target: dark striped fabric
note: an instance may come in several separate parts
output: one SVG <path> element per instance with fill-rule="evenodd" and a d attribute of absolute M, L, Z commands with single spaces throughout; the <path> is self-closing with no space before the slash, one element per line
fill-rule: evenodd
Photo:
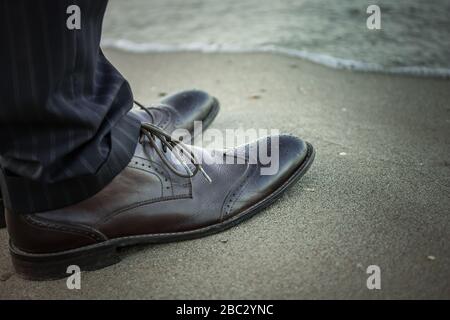
<path fill-rule="evenodd" d="M 132 107 L 133 99 L 129 84 L 104 56 L 99 47 L 102 23 L 107 1 L 99 0 L 0 0 L 0 110 L 0 180 L 5 206 L 15 212 L 28 213 L 49 210 L 69 205 L 92 196 L 113 179 L 126 166 L 134 152 L 139 134 L 140 122 L 127 113 Z M 70 15 L 66 11 L 68 7 L 75 4 L 81 9 L 81 30 L 69 30 L 65 24 Z"/>

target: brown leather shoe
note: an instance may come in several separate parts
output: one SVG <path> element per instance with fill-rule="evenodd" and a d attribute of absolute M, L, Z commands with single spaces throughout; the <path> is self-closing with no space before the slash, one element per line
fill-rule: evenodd
<path fill-rule="evenodd" d="M 171 133 L 176 129 L 187 129 L 190 133 L 193 139 L 194 133 L 193 129 L 194 121 L 202 121 L 202 127 L 203 131 L 207 129 L 219 112 L 220 106 L 218 100 L 207 93 L 199 90 L 186 90 L 168 96 L 156 104 L 146 107 L 136 102 L 136 106 L 131 111 L 139 116 L 142 122 L 149 122 L 154 124 L 165 130 L 166 132 Z M 5 227 L 5 220 L 2 196 L 0 191 L 0 229 Z"/>
<path fill-rule="evenodd" d="M 191 239 L 206 236 L 229 228 L 252 216 L 271 203 L 281 195 L 283 191 L 306 172 L 314 159 L 314 150 L 310 144 L 291 136 L 280 136 L 260 139 L 251 144 L 227 151 L 217 150 L 211 152 L 204 149 L 184 146 L 184 153 L 175 158 L 172 148 L 177 145 L 183 145 L 166 137 L 158 128 L 144 124 L 143 134 L 131 162 L 108 186 L 91 198 L 74 205 L 57 210 L 24 215 L 6 211 L 12 261 L 18 274 L 26 278 L 38 280 L 65 277 L 68 265 L 77 265 L 83 270 L 94 270 L 119 262 L 118 248 L 141 243 L 158 243 Z M 278 140 L 279 150 L 278 172 L 273 175 L 261 175 L 262 164 L 255 151 L 268 142 L 273 143 Z M 196 164 L 202 156 L 202 165 Z"/>

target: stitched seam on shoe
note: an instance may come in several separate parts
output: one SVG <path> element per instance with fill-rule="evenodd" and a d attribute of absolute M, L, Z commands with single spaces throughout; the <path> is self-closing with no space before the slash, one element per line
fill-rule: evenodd
<path fill-rule="evenodd" d="M 107 217 L 106 217 L 97 223 L 97 225 L 100 223 L 105 223 L 109 220 L 129 210 L 144 206 L 148 204 L 150 204 L 158 202 L 162 202 L 171 200 L 184 199 L 189 198 L 192 196 L 189 194 L 181 194 L 183 195 L 172 196 L 160 197 L 147 200 L 135 203 L 126 207 L 120 209 L 112 213 Z"/>
<path fill-rule="evenodd" d="M 235 200 L 231 200 L 237 196 L 240 196 L 240 194 L 236 194 L 241 191 L 243 186 L 248 182 L 248 178 L 251 173 L 247 171 L 252 169 L 249 164 L 247 164 L 247 168 L 245 172 L 245 176 L 246 176 L 239 186 L 231 190 L 226 197 L 221 209 L 221 215 L 220 220 L 222 221 L 224 216 L 228 215 L 231 212 L 230 209 L 234 204 Z M 230 201 L 231 202 L 230 207 L 227 208 L 229 209 L 225 209 L 227 205 Z M 239 156 L 234 155 L 234 158 L 237 158 Z"/>
<path fill-rule="evenodd" d="M 28 215 L 24 215 L 24 220 L 29 224 L 38 227 L 57 231 L 68 232 L 87 237 L 93 240 L 98 241 L 104 241 L 108 239 L 104 234 L 88 226 L 83 225 L 77 226 L 58 223 L 46 221 L 44 219 L 40 218 L 33 217 Z"/>
<path fill-rule="evenodd" d="M 171 187 L 173 193 L 173 187 L 174 185 L 178 186 L 187 187 L 189 188 L 189 194 L 192 194 L 192 187 L 191 182 L 189 179 L 187 182 L 178 184 L 173 182 L 172 176 L 169 171 L 164 169 L 161 165 L 156 162 L 143 158 L 139 156 L 135 156 L 131 161 L 128 167 L 134 169 L 143 171 L 154 175 L 159 178 L 158 174 L 162 175 L 163 178 L 167 179 Z M 143 167 L 136 164 L 135 164 L 137 161 L 133 159 L 139 159 L 139 161 L 145 161 L 151 164 L 154 170 L 149 170 L 148 167 Z M 160 179 L 162 185 L 163 183 Z"/>
<path fill-rule="evenodd" d="M 126 211 L 150 204 L 152 203 L 161 202 L 168 200 L 173 200 L 191 198 L 192 196 L 192 187 L 190 183 L 190 182 L 185 186 L 190 188 L 189 189 L 189 193 L 185 193 L 174 196 L 162 196 L 150 198 L 146 200 L 140 201 L 121 208 L 114 211 L 96 223 L 96 227 L 100 224 L 102 224 Z M 139 168 L 132 168 L 134 169 L 138 169 L 139 171 Z"/>
<path fill-rule="evenodd" d="M 132 159 L 139 159 L 139 161 L 144 161 L 150 163 L 152 168 L 153 169 L 149 170 L 149 165 L 142 166 L 142 162 L 140 166 L 138 161 L 134 160 L 130 161 L 128 167 L 136 170 L 140 170 L 153 175 L 158 178 L 160 182 L 163 189 L 168 187 L 169 184 L 173 196 L 173 185 L 178 185 L 173 183 L 172 178 L 169 172 L 165 170 L 158 164 L 149 160 L 139 157 L 135 157 Z M 187 184 L 177 184 L 186 188 Z M 166 196 L 161 196 L 161 198 L 168 197 Z M 161 193 L 164 194 L 164 190 L 162 190 Z M 156 198 L 151 198 L 147 200 L 155 199 Z M 164 182 L 163 179 L 161 179 L 164 178 Z"/>
<path fill-rule="evenodd" d="M 192 198 L 192 184 L 190 179 L 185 183 L 178 185 L 180 186 L 187 187 L 190 191 L 187 193 L 180 194 L 173 196 L 163 196 L 151 198 L 138 202 L 132 204 L 121 208 L 114 211 L 96 223 L 96 227 L 97 226 L 104 223 L 126 211 L 147 205 L 152 203 L 181 199 Z M 162 182 L 160 178 L 156 173 L 158 173 L 162 175 L 169 180 L 173 193 L 173 185 L 171 177 L 169 173 L 167 172 L 157 163 L 141 157 L 136 155 L 130 162 L 128 167 L 136 170 L 141 170 L 145 172 L 150 173 L 156 176 Z M 131 163 L 136 162 L 134 158 L 151 163 L 153 167 L 155 172 L 149 170 L 144 167 L 133 164 Z"/>
<path fill-rule="evenodd" d="M 148 168 L 137 165 L 131 162 L 137 162 L 133 159 L 127 167 L 137 170 L 141 170 L 148 173 L 155 175 L 160 181 L 162 186 L 164 184 L 160 177 L 156 174 L 160 174 L 163 178 L 167 180 L 170 185 L 173 194 L 174 185 L 180 187 L 184 187 L 189 189 L 189 192 L 176 195 L 168 196 L 164 196 L 153 198 L 148 199 L 135 204 L 138 204 L 149 201 L 154 201 L 160 199 L 164 199 L 171 198 L 168 200 L 175 199 L 178 197 L 182 198 L 186 198 L 188 197 L 192 198 L 192 184 L 190 179 L 187 180 L 187 182 L 177 184 L 173 182 L 171 174 L 167 171 L 160 165 L 157 163 L 141 157 L 135 156 L 134 158 L 140 159 L 140 161 L 146 161 L 152 164 L 154 170 L 148 170 Z M 129 208 L 130 207 L 126 207 L 117 210 L 111 213 L 108 217 L 112 216 L 116 213 Z"/>
<path fill-rule="evenodd" d="M 231 202 L 231 203 L 227 210 L 226 208 L 225 215 L 225 216 L 230 214 L 232 211 L 237 201 L 241 196 L 249 182 L 251 177 L 258 171 L 254 169 L 257 167 L 255 166 L 254 168 L 253 166 L 253 171 L 247 174 L 245 179 L 243 183 L 241 183 L 240 187 L 237 189 L 240 191 L 234 192 L 236 196 L 232 196 L 228 201 Z"/>
<path fill-rule="evenodd" d="M 138 156 L 134 156 L 131 160 L 129 164 L 126 166 L 135 169 L 140 169 L 143 171 L 153 173 L 153 171 L 156 171 L 158 173 L 162 173 L 160 172 L 166 173 L 162 168 L 162 166 L 158 163 L 142 157 Z M 137 162 L 136 159 L 139 159 L 139 161 L 146 162 L 150 164 L 154 169 L 155 170 L 150 170 L 148 169 L 148 165 L 143 167 L 141 166 L 136 165 L 135 162 Z"/>
<path fill-rule="evenodd" d="M 156 172 L 155 174 L 155 172 L 150 170 L 146 168 L 133 165 L 128 165 L 128 168 L 145 172 L 146 173 L 156 176 L 161 182 L 162 185 L 162 182 L 160 178 L 161 177 L 157 177 L 159 176 L 156 174 L 161 172 Z"/>

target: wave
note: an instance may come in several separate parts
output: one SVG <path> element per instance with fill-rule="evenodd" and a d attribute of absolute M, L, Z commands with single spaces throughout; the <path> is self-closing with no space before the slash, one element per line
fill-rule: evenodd
<path fill-rule="evenodd" d="M 450 78 L 450 68 L 445 68 L 414 66 L 387 67 L 376 63 L 365 62 L 348 59 L 339 58 L 324 54 L 270 45 L 264 45 L 256 47 L 246 47 L 230 45 L 225 45 L 201 43 L 192 43 L 172 45 L 157 43 L 139 43 L 124 39 L 104 39 L 101 43 L 102 47 L 107 48 L 112 48 L 135 53 L 189 52 L 216 53 L 272 53 L 285 55 L 291 57 L 301 58 L 330 68 L 351 70 L 365 72 L 372 72 L 394 74 L 444 78 Z"/>

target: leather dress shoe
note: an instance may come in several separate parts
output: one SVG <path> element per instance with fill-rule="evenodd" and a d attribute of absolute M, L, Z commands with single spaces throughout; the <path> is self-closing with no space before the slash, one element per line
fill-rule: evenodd
<path fill-rule="evenodd" d="M 101 191 L 92 197 L 79 203 L 56 210 L 31 214 L 17 214 L 6 209 L 6 216 L 12 260 L 17 273 L 22 277 L 38 280 L 65 277 L 68 265 L 78 265 L 82 271 L 98 269 L 120 261 L 117 248 L 146 243 L 159 243 L 192 239 L 220 232 L 249 218 L 271 203 L 308 170 L 314 158 L 314 150 L 310 144 L 292 136 L 285 135 L 263 138 L 252 143 L 234 149 L 210 151 L 192 146 L 187 146 L 173 139 L 158 128 L 149 124 L 143 124 L 140 138 L 134 156 L 126 168 Z M 278 148 L 272 149 L 279 152 L 278 171 L 272 175 L 262 175 L 261 170 L 264 166 L 255 150 L 273 141 L 278 141 Z M 178 146 L 184 152 L 174 152 Z"/>
<path fill-rule="evenodd" d="M 206 130 L 218 114 L 220 107 L 218 100 L 207 93 L 199 90 L 186 90 L 170 95 L 163 99 L 159 103 L 146 107 L 137 102 L 135 103 L 135 107 L 130 111 L 137 115 L 144 122 L 150 122 L 165 130 L 166 132 L 171 133 L 176 129 L 185 129 L 189 131 L 192 138 L 194 137 L 194 133 L 199 133 L 193 131 L 194 121 L 202 121 L 202 129 Z M 5 228 L 5 223 L 3 201 L 0 192 L 0 228 Z"/>

